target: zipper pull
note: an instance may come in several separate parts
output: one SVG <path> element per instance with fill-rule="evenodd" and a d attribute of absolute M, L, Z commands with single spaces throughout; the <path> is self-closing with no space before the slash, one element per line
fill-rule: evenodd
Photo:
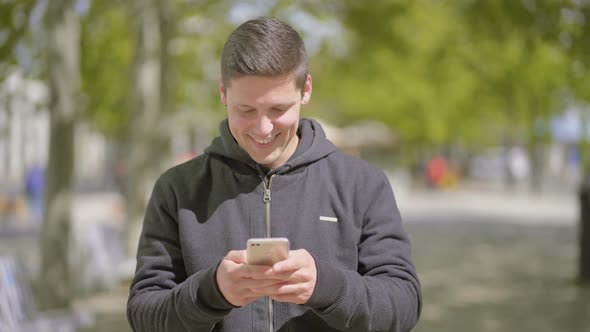
<path fill-rule="evenodd" d="M 269 203 L 271 200 L 271 193 L 270 189 L 265 189 L 264 191 L 263 202 L 265 203 Z"/>

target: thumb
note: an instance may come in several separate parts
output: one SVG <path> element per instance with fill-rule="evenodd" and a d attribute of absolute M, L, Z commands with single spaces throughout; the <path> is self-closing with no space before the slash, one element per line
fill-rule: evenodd
<path fill-rule="evenodd" d="M 232 261 L 239 264 L 245 264 L 247 263 L 246 250 L 231 250 L 224 258 L 224 259 Z"/>

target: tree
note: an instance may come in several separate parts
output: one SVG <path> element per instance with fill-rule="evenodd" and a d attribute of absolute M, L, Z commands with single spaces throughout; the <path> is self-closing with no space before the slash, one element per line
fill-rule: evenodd
<path fill-rule="evenodd" d="M 459 145 L 472 149 L 498 144 L 501 137 L 507 137 L 514 141 L 528 143 L 531 158 L 537 160 L 537 145 L 549 139 L 548 122 L 552 115 L 560 110 L 564 90 L 570 75 L 569 49 L 563 47 L 562 11 L 567 5 L 560 1 L 534 2 L 508 0 L 495 2 L 466 1 L 448 2 L 420 0 L 407 3 L 383 0 L 367 6 L 351 1 L 345 2 L 342 21 L 347 29 L 348 53 L 335 61 L 331 57 L 319 63 L 322 80 L 316 81 L 319 93 L 330 91 L 324 97 L 332 101 L 334 118 L 341 123 L 366 118 L 375 118 L 391 126 L 400 139 L 404 157 L 427 147 L 436 150 Z M 532 181 L 532 188 L 538 188 L 539 181 Z M 538 180 L 540 172 L 535 168 L 533 173 Z M 580 31 L 580 26 L 573 26 L 570 31 Z"/>
<path fill-rule="evenodd" d="M 3 37 L 0 43 L 0 76 L 5 76 L 12 66 L 16 65 L 20 62 L 16 53 L 23 52 L 27 43 L 31 36 L 30 31 L 30 27 L 33 22 L 30 16 L 36 4 L 35 0 L 9 0 L 0 2 L 0 28 L 3 32 Z"/>
<path fill-rule="evenodd" d="M 42 262 L 39 292 L 40 308 L 58 308 L 68 306 L 72 296 L 69 284 L 71 275 L 67 261 L 68 253 L 68 242 L 71 226 L 71 210 L 74 181 L 74 134 L 76 119 L 79 114 L 80 84 L 80 26 L 74 0 L 56 0 L 48 3 L 46 19 L 48 42 L 48 69 L 50 93 L 50 129 L 49 160 L 47 169 L 46 214 L 41 233 L 41 246 Z"/>
<path fill-rule="evenodd" d="M 475 146 L 489 142 L 492 136 L 490 130 L 482 130 L 478 125 L 490 118 L 489 110 L 474 106 L 473 96 L 479 94 L 478 75 L 464 64 L 463 58 L 477 52 L 464 38 L 463 27 L 452 17 L 452 5 L 447 2 L 425 1 L 408 2 L 378 1 L 369 6 L 352 1 L 347 2 L 342 21 L 348 32 L 348 53 L 339 59 L 327 59 L 319 65 L 321 79 L 317 91 L 328 91 L 329 95 L 322 96 L 330 99 L 335 106 L 332 118 L 341 123 L 367 118 L 377 119 L 392 127 L 401 141 L 399 145 L 405 149 L 401 154 L 409 164 L 414 164 L 423 151 L 434 150 L 451 145 Z"/>
<path fill-rule="evenodd" d="M 126 3 L 119 1 L 107 0 L 105 1 L 93 1 L 90 9 L 82 22 L 81 45 L 81 57 L 82 89 L 84 104 L 83 121 L 121 146 L 129 129 L 132 110 L 132 94 L 134 43 L 134 18 Z"/>
<path fill-rule="evenodd" d="M 130 252 L 135 252 L 141 230 L 143 216 L 151 183 L 161 168 L 160 163 L 168 157 L 168 147 L 166 138 L 162 130 L 161 124 L 163 110 L 172 107 L 170 92 L 172 88 L 170 78 L 170 62 L 168 50 L 168 46 L 171 39 L 174 10 L 170 2 L 137 0 L 133 2 L 133 9 L 136 14 L 136 52 L 134 64 L 134 106 L 129 146 L 130 146 L 128 166 L 127 201 L 128 235 Z"/>

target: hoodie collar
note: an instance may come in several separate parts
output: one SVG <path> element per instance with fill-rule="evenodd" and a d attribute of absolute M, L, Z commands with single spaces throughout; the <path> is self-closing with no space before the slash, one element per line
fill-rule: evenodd
<path fill-rule="evenodd" d="M 284 165 L 270 171 L 270 173 L 284 173 L 292 169 L 307 165 L 325 157 L 336 150 L 334 144 L 328 140 L 321 126 L 317 121 L 310 119 L 302 118 L 299 123 L 298 132 L 300 136 L 300 140 L 295 152 Z M 246 164 L 255 169 L 265 169 L 259 165 L 240 147 L 231 133 L 229 127 L 228 120 L 226 119 L 219 124 L 220 136 L 215 138 L 205 152 L 210 155 L 215 155 L 231 159 Z"/>

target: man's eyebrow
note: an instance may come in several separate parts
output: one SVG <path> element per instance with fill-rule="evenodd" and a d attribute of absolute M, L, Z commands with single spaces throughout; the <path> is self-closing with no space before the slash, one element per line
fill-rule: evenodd
<path fill-rule="evenodd" d="M 237 107 L 242 108 L 254 108 L 253 106 L 245 104 L 238 104 Z"/>
<path fill-rule="evenodd" d="M 295 101 L 292 101 L 288 102 L 273 104 L 270 105 L 271 108 L 277 108 L 275 107 L 282 108 L 289 108 L 296 104 L 296 102 Z M 246 104 L 238 104 L 237 107 L 242 108 L 252 108 L 252 109 L 256 108 L 256 107 Z"/>
<path fill-rule="evenodd" d="M 272 105 L 273 108 L 277 107 L 282 108 L 289 108 L 296 104 L 296 102 L 287 102 L 285 103 L 280 103 Z"/>

